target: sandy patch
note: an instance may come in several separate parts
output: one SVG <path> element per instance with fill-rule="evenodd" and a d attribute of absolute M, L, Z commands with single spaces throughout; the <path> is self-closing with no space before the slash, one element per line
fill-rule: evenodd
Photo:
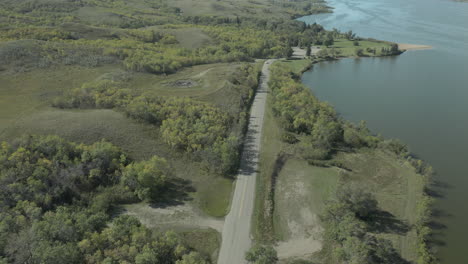
<path fill-rule="evenodd" d="M 301 47 L 292 47 L 293 51 L 293 53 L 291 57 L 293 58 L 302 59 L 306 57 L 306 50 L 304 49 L 299 48 Z"/>
<path fill-rule="evenodd" d="M 398 43 L 398 48 L 401 50 L 417 50 L 432 49 L 432 46 L 425 45 L 409 44 L 402 43 Z"/>
<path fill-rule="evenodd" d="M 224 221 L 214 218 L 206 216 L 194 209 L 192 205 L 186 204 L 166 207 L 162 208 L 158 207 L 152 207 L 151 205 L 144 203 L 126 205 L 124 208 L 126 214 L 135 216 L 145 225 L 149 227 L 170 228 L 211 228 L 221 232 L 222 230 Z"/>
<path fill-rule="evenodd" d="M 321 250 L 322 246 L 321 242 L 314 238 L 299 238 L 279 243 L 276 248 L 279 258 L 283 259 L 294 258 L 302 258 L 307 257 L 320 250 Z"/>
<path fill-rule="evenodd" d="M 279 242 L 276 247 L 279 259 L 298 258 L 306 257 L 321 250 L 322 246 L 320 234 L 322 233 L 323 229 L 318 223 L 317 215 L 313 214 L 308 208 L 302 208 L 298 217 L 294 219 L 288 219 L 287 224 L 290 234 L 290 238 L 284 241 Z"/>
<path fill-rule="evenodd" d="M 279 259 L 302 258 L 309 256 L 322 249 L 322 241 L 321 234 L 323 230 L 319 222 L 318 216 L 308 204 L 311 198 L 310 190 L 310 186 L 304 183 L 304 179 L 308 176 L 303 173 L 296 173 L 284 167 L 284 174 L 289 176 L 286 178 L 280 176 L 277 186 L 276 199 L 276 211 L 279 227 L 282 231 L 283 235 L 283 240 L 279 242 L 276 247 Z"/>

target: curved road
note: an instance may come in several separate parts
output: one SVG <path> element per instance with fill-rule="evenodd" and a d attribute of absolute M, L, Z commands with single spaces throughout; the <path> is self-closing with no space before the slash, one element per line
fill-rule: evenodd
<path fill-rule="evenodd" d="M 218 264 L 241 264 L 246 263 L 245 258 L 245 254 L 250 248 L 252 243 L 250 235 L 251 223 L 255 197 L 255 190 L 258 160 L 265 108 L 268 86 L 269 74 L 270 76 L 269 67 L 275 60 L 267 60 L 263 66 L 259 86 L 252 105 L 248 128 L 246 136 L 234 193 L 231 205 L 231 209 L 225 220 L 222 233 L 222 241 L 221 248 L 218 260 Z"/>

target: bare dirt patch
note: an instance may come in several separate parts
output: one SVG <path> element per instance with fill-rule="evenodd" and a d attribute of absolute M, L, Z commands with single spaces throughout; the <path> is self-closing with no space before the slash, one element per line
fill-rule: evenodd
<path fill-rule="evenodd" d="M 293 53 L 291 57 L 297 59 L 304 59 L 306 56 L 306 50 L 304 49 L 299 48 L 301 47 L 292 47 L 293 51 Z"/>
<path fill-rule="evenodd" d="M 338 171 L 334 169 L 328 169 L 313 167 L 301 160 L 291 159 L 286 162 L 280 173 L 277 181 L 275 197 L 275 232 L 279 241 L 276 248 L 280 259 L 301 258 L 307 257 L 322 249 L 322 233 L 323 229 L 319 220 L 319 215 L 322 209 L 324 200 L 334 191 L 338 176 Z"/>
<path fill-rule="evenodd" d="M 136 216 L 143 224 L 151 228 L 172 229 L 182 229 L 211 228 L 220 232 L 222 231 L 223 223 L 225 221 L 212 217 L 208 217 L 188 203 L 179 205 L 164 207 L 155 207 L 147 203 L 137 203 L 139 204 L 124 205 L 124 213 L 130 215 Z"/>
<path fill-rule="evenodd" d="M 199 84 L 196 81 L 192 80 L 178 80 L 174 82 L 171 85 L 174 87 L 189 88 L 197 86 Z"/>

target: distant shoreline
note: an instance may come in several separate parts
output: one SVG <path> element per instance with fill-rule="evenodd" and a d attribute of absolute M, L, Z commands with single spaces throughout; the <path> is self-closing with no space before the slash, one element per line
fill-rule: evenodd
<path fill-rule="evenodd" d="M 420 50 L 431 49 L 434 47 L 427 45 L 423 45 L 411 44 L 401 43 L 397 43 L 399 51 L 400 50 L 407 50 L 405 51 L 414 50 Z"/>

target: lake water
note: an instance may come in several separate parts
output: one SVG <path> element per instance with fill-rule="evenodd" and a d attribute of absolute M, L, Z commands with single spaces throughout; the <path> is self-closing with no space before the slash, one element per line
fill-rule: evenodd
<path fill-rule="evenodd" d="M 328 0 L 329 5 L 335 8 L 334 13 L 306 17 L 299 19 L 308 23 L 318 22 L 328 29 L 336 28 L 342 31 L 353 30 L 358 36 L 369 37 L 403 43 L 421 44 L 434 46 L 432 50 L 409 51 L 399 56 L 388 58 L 343 59 L 339 61 L 319 63 L 303 75 L 303 83 L 310 87 L 320 99 L 331 103 L 344 118 L 353 121 L 366 120 L 373 132 L 400 139 L 409 145 L 412 152 L 432 165 L 437 172 L 436 179 L 443 183 L 439 190 L 443 196 L 437 200 L 438 223 L 437 250 L 443 264 L 468 264 L 468 191 L 468 4 L 446 0 Z"/>

